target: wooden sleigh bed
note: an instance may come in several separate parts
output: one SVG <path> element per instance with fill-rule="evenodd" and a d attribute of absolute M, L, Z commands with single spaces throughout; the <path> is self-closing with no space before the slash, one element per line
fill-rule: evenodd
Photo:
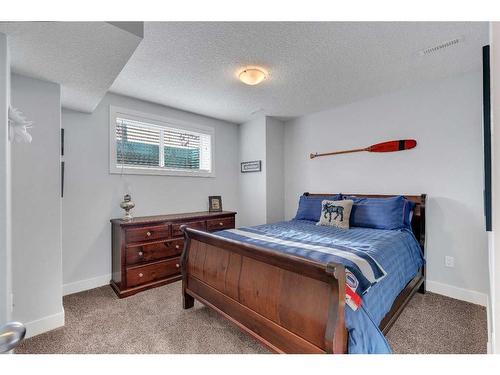
<path fill-rule="evenodd" d="M 195 299 L 218 312 L 274 352 L 281 353 L 347 353 L 348 334 L 344 318 L 345 292 L 345 270 L 343 265 L 335 263 L 323 264 L 248 244 L 218 237 L 208 233 L 184 227 L 185 245 L 181 259 L 183 304 L 184 309 L 192 308 Z M 424 293 L 425 265 L 397 297 L 388 313 L 380 324 L 381 332 L 387 333 L 411 298 L 419 290 Z M 405 197 L 416 203 L 412 220 L 412 229 L 423 252 L 425 243 L 425 195 Z M 348 194 L 359 197 L 390 197 L 390 195 L 370 195 Z M 309 194 L 322 196 L 333 194 Z"/>

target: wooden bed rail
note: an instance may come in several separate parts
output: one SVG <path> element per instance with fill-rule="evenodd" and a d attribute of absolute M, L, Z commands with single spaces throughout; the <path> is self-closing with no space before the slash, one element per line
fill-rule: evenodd
<path fill-rule="evenodd" d="M 218 237 L 208 233 L 184 227 L 185 244 L 181 259 L 183 283 L 183 306 L 186 310 L 194 305 L 194 298 L 217 311 L 273 351 L 280 353 L 347 353 L 347 336 L 345 325 L 344 311 L 345 299 L 345 270 L 343 265 L 334 263 L 326 265 L 317 262 L 244 243 Z"/>

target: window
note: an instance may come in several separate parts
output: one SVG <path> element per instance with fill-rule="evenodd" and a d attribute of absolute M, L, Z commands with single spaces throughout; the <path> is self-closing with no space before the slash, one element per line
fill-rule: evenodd
<path fill-rule="evenodd" d="M 213 158 L 214 129 L 180 122 L 111 106 L 110 111 L 110 173 L 172 175 L 214 177 Z"/>

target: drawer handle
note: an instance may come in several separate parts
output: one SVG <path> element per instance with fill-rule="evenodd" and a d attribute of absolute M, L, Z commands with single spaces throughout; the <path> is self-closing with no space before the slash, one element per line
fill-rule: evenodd
<path fill-rule="evenodd" d="M 223 226 L 224 225 L 223 222 L 219 222 L 219 226 Z"/>
<path fill-rule="evenodd" d="M 143 256 L 143 252 L 141 251 L 140 251 L 137 253 L 139 254 L 137 255 L 142 257 Z"/>
<path fill-rule="evenodd" d="M 143 273 L 139 273 L 138 276 L 142 278 L 144 276 Z"/>
<path fill-rule="evenodd" d="M 178 245 L 176 245 L 175 248 L 178 249 L 181 247 Z"/>
<path fill-rule="evenodd" d="M 176 268 L 179 268 L 181 266 L 178 264 L 176 264 Z"/>
<path fill-rule="evenodd" d="M 151 232 L 148 231 L 146 234 L 148 237 L 151 236 Z"/>

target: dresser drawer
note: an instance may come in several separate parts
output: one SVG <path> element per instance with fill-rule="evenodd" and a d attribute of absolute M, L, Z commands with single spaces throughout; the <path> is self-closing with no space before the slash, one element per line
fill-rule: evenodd
<path fill-rule="evenodd" d="M 126 249 L 126 263 L 129 265 L 145 262 L 153 261 L 161 259 L 180 255 L 182 253 L 184 241 L 182 238 L 177 240 L 174 240 L 139 246 L 130 247 Z"/>
<path fill-rule="evenodd" d="M 227 217 L 225 218 L 213 219 L 207 220 L 207 230 L 209 231 L 213 231 L 226 229 L 230 229 L 235 227 L 235 221 L 234 217 Z"/>
<path fill-rule="evenodd" d="M 166 224 L 160 224 L 162 225 L 148 226 L 149 227 L 131 228 L 126 230 L 126 239 L 128 243 L 136 243 L 148 241 L 166 239 L 170 238 L 170 226 Z"/>
<path fill-rule="evenodd" d="M 126 270 L 127 279 L 127 286 L 132 287 L 144 284 L 150 282 L 163 279 L 180 273 L 180 258 L 175 258 L 170 260 L 160 261 L 152 264 L 141 266 L 131 267 Z"/>
<path fill-rule="evenodd" d="M 206 226 L 205 221 L 193 221 L 195 222 L 190 222 L 178 224 L 172 224 L 172 236 L 175 237 L 183 236 L 183 234 L 180 228 L 183 224 L 190 228 L 201 230 L 206 230 Z"/>

